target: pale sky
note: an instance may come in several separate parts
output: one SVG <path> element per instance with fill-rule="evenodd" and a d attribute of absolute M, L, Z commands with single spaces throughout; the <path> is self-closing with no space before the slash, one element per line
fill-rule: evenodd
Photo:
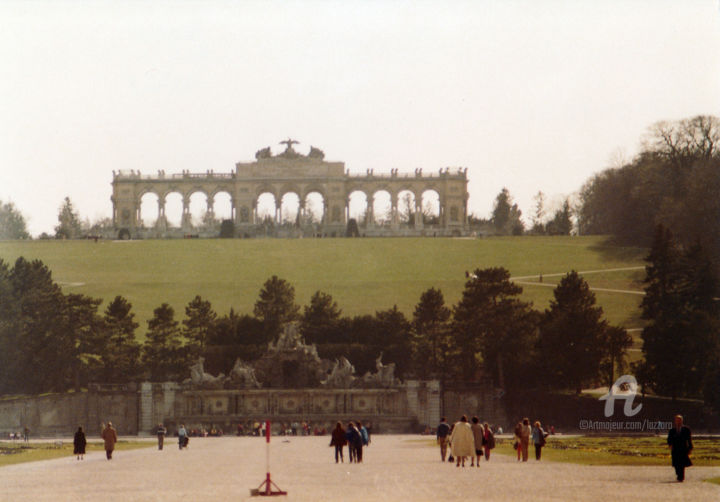
<path fill-rule="evenodd" d="M 630 160 L 648 126 L 659 120 L 675 120 L 701 114 L 720 115 L 720 4 L 717 0 L 695 1 L 306 1 L 129 1 L 6 1 L 0 2 L 0 200 L 13 202 L 27 218 L 30 234 L 52 233 L 63 198 L 69 196 L 83 219 L 110 216 L 112 170 L 135 169 L 144 172 L 231 172 L 238 161 L 252 161 L 257 150 L 269 145 L 277 153 L 284 149 L 278 142 L 290 136 L 302 143 L 295 148 L 304 154 L 312 145 L 324 150 L 328 161 L 343 161 L 351 172 L 436 171 L 442 167 L 468 167 L 470 211 L 488 218 L 498 191 L 507 186 L 529 223 L 535 194 L 542 189 L 551 202 L 576 192 L 591 175 L 608 167 L 619 152 Z"/>

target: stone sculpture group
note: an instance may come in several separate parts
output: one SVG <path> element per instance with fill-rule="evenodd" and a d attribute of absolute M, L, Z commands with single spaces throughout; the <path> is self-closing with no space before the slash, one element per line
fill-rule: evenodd
<path fill-rule="evenodd" d="M 276 388 L 315 387 L 339 389 L 360 388 L 392 388 L 400 385 L 400 381 L 394 377 L 395 363 L 382 364 L 382 352 L 376 360 L 376 373 L 368 372 L 360 378 L 355 375 L 355 368 L 345 356 L 332 362 L 320 358 L 314 344 L 306 344 L 293 322 L 285 326 L 277 341 L 269 344 L 266 353 L 252 365 L 238 358 L 228 376 L 221 374 L 214 376 L 204 371 L 204 358 L 200 357 L 190 368 L 190 377 L 182 382 L 186 387 L 194 389 L 258 389 L 264 387 Z"/>

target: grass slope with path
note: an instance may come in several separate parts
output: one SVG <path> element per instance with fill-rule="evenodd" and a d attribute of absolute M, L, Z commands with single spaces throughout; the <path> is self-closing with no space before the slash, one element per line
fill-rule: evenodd
<path fill-rule="evenodd" d="M 617 291 L 641 292 L 645 249 L 608 246 L 603 237 L 502 237 L 478 239 L 419 238 L 301 239 L 290 240 L 268 239 L 243 240 L 239 239 L 111 241 L 0 241 L 0 258 L 12 265 L 18 257 L 42 260 L 53 271 L 53 278 L 67 291 L 104 299 L 104 306 L 118 294 L 130 300 L 141 326 L 137 334 L 142 337 L 154 309 L 164 302 L 171 304 L 180 320 L 188 302 L 197 294 L 210 301 L 220 315 L 226 314 L 232 306 L 239 313 L 251 313 L 263 283 L 273 274 L 287 280 L 296 288 L 296 302 L 304 306 L 317 289 L 331 294 L 346 315 L 369 314 L 396 306 L 410 317 L 422 293 L 430 287 L 441 288 L 449 305 L 458 302 L 466 280 L 465 272 L 478 268 L 506 267 L 522 286 L 524 299 L 532 301 L 536 309 L 545 309 L 552 296 L 552 286 L 571 270 L 592 272 L 585 276 L 591 287 L 599 288 L 595 295 L 610 322 L 630 328 L 640 326 L 638 307 L 642 296 Z"/>

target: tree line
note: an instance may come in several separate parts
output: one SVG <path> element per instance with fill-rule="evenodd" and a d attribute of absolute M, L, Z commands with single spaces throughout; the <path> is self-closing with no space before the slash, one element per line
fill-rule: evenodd
<path fill-rule="evenodd" d="M 640 153 L 632 160 L 593 176 L 581 189 L 579 209 L 577 214 L 580 234 L 610 234 L 620 243 L 646 247 L 653 243 L 655 227 L 660 224 L 671 231 L 679 245 L 689 247 L 698 242 L 714 257 L 715 265 L 720 266 L 720 151 L 720 118 L 712 116 L 699 116 L 673 122 L 659 122 L 650 127 L 644 139 Z"/>
<path fill-rule="evenodd" d="M 375 360 L 381 352 L 385 363 L 395 363 L 398 377 L 478 380 L 487 375 L 503 388 L 540 383 L 556 388 L 579 389 L 591 382 L 612 380 L 630 342 L 624 330 L 608 325 L 586 282 L 573 271 L 559 283 L 549 309 L 542 314 L 520 299 L 522 288 L 512 282 L 505 268 L 477 269 L 469 276 L 459 303 L 448 307 L 441 290 L 433 288 L 423 292 L 410 319 L 395 307 L 371 315 L 345 316 L 330 294 L 317 291 L 303 309 L 295 303 L 293 285 L 274 275 L 263 284 L 251 315 L 231 312 L 218 316 L 210 302 L 198 296 L 187 304 L 182 321 L 166 302 L 155 309 L 141 344 L 131 303 L 118 295 L 99 313 L 102 300 L 79 294 L 63 294 L 45 263 L 18 258 L 13 267 L 0 260 L 0 389 L 2 393 L 34 393 L 82 388 L 92 381 L 118 383 L 148 379 L 156 381 L 187 379 L 189 365 L 202 355 L 206 360 L 206 370 L 213 373 L 228 372 L 237 357 L 249 362 L 259 358 L 287 322 L 297 322 L 306 343 L 315 343 L 322 358 L 348 357 L 360 374 L 374 369 Z"/>
<path fill-rule="evenodd" d="M 155 381 L 180 380 L 189 377 L 189 365 L 204 356 L 206 372 L 227 374 L 238 357 L 249 363 L 261 357 L 288 322 L 296 322 L 305 341 L 316 345 L 320 356 L 331 360 L 345 355 L 360 374 L 374 370 L 376 358 L 382 353 L 384 363 L 394 363 L 399 378 L 435 378 L 445 381 L 479 381 L 490 378 L 496 386 L 507 390 L 534 388 L 579 391 L 587 386 L 608 385 L 624 372 L 633 371 L 645 390 L 672 397 L 701 398 L 720 409 L 720 283 L 710 257 L 699 242 L 690 247 L 681 246 L 669 230 L 658 225 L 647 261 L 642 317 L 648 322 L 642 333 L 643 360 L 628 368 L 626 355 L 633 342 L 624 327 L 609 325 L 587 282 L 574 270 L 565 275 L 555 288 L 548 308 L 540 312 L 521 299 L 522 288 L 511 280 L 509 271 L 499 266 L 469 272 L 460 300 L 454 305 L 447 305 L 441 289 L 431 288 L 422 293 L 410 318 L 394 307 L 369 315 L 345 316 L 330 294 L 317 290 L 303 308 L 295 302 L 294 286 L 274 275 L 263 284 L 251 314 L 231 311 L 219 316 L 209 301 L 197 296 L 186 305 L 181 321 L 168 303 L 159 305 L 147 323 L 141 343 L 131 303 L 118 295 L 99 313 L 102 300 L 79 294 L 65 294 L 53 280 L 50 269 L 39 260 L 17 259 L 12 267 L 0 259 L 0 394 L 36 393 L 84 388 L 91 382 L 120 383 L 147 380 Z"/>

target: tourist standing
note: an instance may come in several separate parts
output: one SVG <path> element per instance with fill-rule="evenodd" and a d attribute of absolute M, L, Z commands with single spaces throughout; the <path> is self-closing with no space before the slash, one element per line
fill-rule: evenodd
<path fill-rule="evenodd" d="M 182 450 L 182 448 L 186 446 L 188 441 L 188 437 L 187 432 L 184 426 L 184 424 L 181 424 L 179 429 L 178 430 L 178 439 L 179 449 Z"/>
<path fill-rule="evenodd" d="M 335 460 L 338 464 L 338 458 L 340 462 L 344 462 L 343 455 L 343 448 L 347 442 L 345 429 L 342 427 L 342 423 L 338 421 L 335 428 L 332 432 L 330 445 L 335 447 Z"/>
<path fill-rule="evenodd" d="M 29 442 L 29 435 L 30 431 L 28 427 L 26 425 L 23 430 L 23 432 L 24 442 L 27 443 Z"/>
<path fill-rule="evenodd" d="M 521 425 L 519 439 L 520 437 L 520 442 L 519 447 L 521 450 L 522 457 L 522 461 L 525 462 L 528 460 L 529 452 L 529 445 L 531 433 L 531 429 L 530 422 L 528 418 L 524 418 Z"/>
<path fill-rule="evenodd" d="M 691 435 L 691 429 L 683 424 L 683 417 L 677 414 L 674 418 L 674 427 L 669 430 L 667 442 L 671 450 L 672 465 L 675 469 L 678 483 L 684 481 L 686 467 L 692 466 L 690 455 L 693 449 L 693 445 Z"/>
<path fill-rule="evenodd" d="M 440 423 L 437 427 L 436 434 L 437 441 L 440 447 L 440 450 L 442 462 L 445 462 L 447 451 L 448 437 L 450 433 L 450 426 L 446 421 L 446 417 L 442 417 Z"/>
<path fill-rule="evenodd" d="M 480 465 L 480 459 L 482 455 L 482 448 L 484 441 L 483 427 L 479 422 L 478 416 L 474 416 L 471 420 L 472 421 L 471 428 L 473 433 L 474 441 L 475 455 L 471 457 L 471 467 L 476 464 L 478 468 Z"/>
<path fill-rule="evenodd" d="M 74 454 L 77 455 L 77 460 L 82 460 L 86 451 L 86 443 L 87 443 L 85 434 L 81 426 L 79 426 L 78 429 L 74 435 L 73 445 L 74 447 Z"/>
<path fill-rule="evenodd" d="M 104 447 L 106 452 L 106 456 L 107 460 L 111 460 L 115 445 L 118 439 L 116 431 L 111 422 L 108 422 L 102 432 L 102 437 L 104 441 Z"/>
<path fill-rule="evenodd" d="M 535 457 L 538 462 L 541 458 L 541 452 L 542 448 L 546 443 L 546 437 L 547 435 L 544 430 L 543 430 L 539 421 L 536 421 L 533 426 L 532 431 L 532 439 L 535 449 Z"/>
<path fill-rule="evenodd" d="M 489 461 L 490 455 L 490 451 L 495 448 L 495 441 L 494 434 L 492 430 L 487 422 L 484 423 L 483 440 L 483 444 L 485 459 L 487 461 Z"/>
<path fill-rule="evenodd" d="M 167 432 L 166 428 L 164 427 L 162 423 L 158 424 L 156 435 L 157 434 L 158 447 L 159 451 L 163 449 L 164 439 Z"/>
<path fill-rule="evenodd" d="M 452 454 L 456 459 L 456 466 L 459 467 L 462 463 L 462 467 L 465 467 L 466 457 L 471 457 L 475 454 L 474 441 L 474 437 L 472 429 L 470 425 L 467 421 L 467 417 L 463 415 L 460 420 L 454 424 L 450 439 Z"/>

